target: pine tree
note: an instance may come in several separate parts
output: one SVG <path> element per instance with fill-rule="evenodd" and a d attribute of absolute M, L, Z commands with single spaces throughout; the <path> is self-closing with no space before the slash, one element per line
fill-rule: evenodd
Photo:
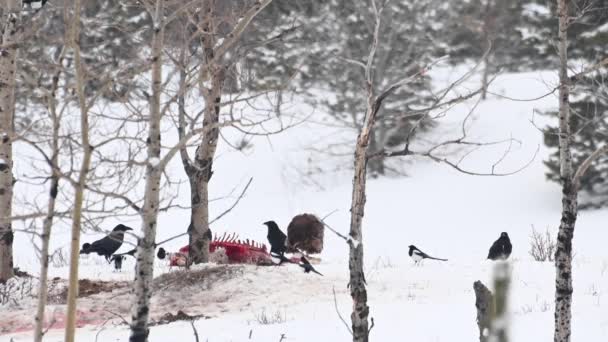
<path fill-rule="evenodd" d="M 85 29 L 81 30 L 79 40 L 82 47 L 82 60 L 87 65 L 85 93 L 89 96 L 98 95 L 101 89 L 103 97 L 111 101 L 122 101 L 128 92 L 143 85 L 136 83 L 142 79 L 134 76 L 141 74 L 147 66 L 145 60 L 140 57 L 143 50 L 142 45 L 146 35 L 150 35 L 150 31 L 145 30 L 150 19 L 143 7 L 135 2 L 116 0 L 103 0 L 99 1 L 86 1 L 82 6 L 81 24 Z M 73 54 L 68 51 L 59 66 L 59 56 L 65 48 L 66 25 L 61 4 L 47 3 L 41 10 L 44 15 L 32 15 L 32 26 L 37 28 L 33 34 L 26 39 L 18 60 L 20 72 L 17 97 L 18 104 L 17 121 L 24 120 L 19 112 L 28 112 L 28 116 L 45 107 L 47 102 L 46 93 L 59 69 L 63 69 L 63 77 L 69 85 L 73 80 Z M 71 92 L 67 91 L 62 97 L 69 99 Z"/>
<path fill-rule="evenodd" d="M 606 84 L 607 72 L 601 71 L 589 78 L 577 80 L 576 85 L 572 90 L 570 124 L 575 135 L 571 144 L 573 163 L 575 167 L 579 167 L 586 156 L 590 154 L 602 145 L 608 143 L 608 136 L 604 133 L 608 127 L 608 88 Z M 608 11 L 606 11 L 608 1 L 602 0 L 588 1 L 572 1 L 570 13 L 574 13 L 576 20 L 570 25 L 568 34 L 573 38 L 569 40 L 568 55 L 571 60 L 576 60 L 579 66 L 573 68 L 575 74 L 582 64 L 587 67 L 596 63 L 605 57 L 605 47 L 608 42 Z M 580 197 L 580 208 L 599 207 L 608 205 L 608 170 L 606 166 L 607 156 L 602 156 L 593 162 L 590 168 L 581 180 Z M 557 124 L 548 127 L 544 135 L 544 142 L 553 152 L 545 163 L 548 169 L 546 174 L 548 179 L 561 183 L 559 161 L 559 140 L 557 134 Z M 557 16 L 553 15 L 551 19 L 547 18 L 543 20 L 537 18 L 537 34 L 545 39 L 537 39 L 539 51 L 553 51 L 549 43 L 557 33 L 548 34 L 541 26 L 550 21 L 553 28 L 557 25 Z M 539 60 L 545 60 L 545 65 L 552 65 L 555 61 L 555 54 L 545 56 L 541 54 Z M 548 8 L 534 7 L 537 13 L 555 13 L 555 5 Z M 547 111 L 546 115 L 557 116 L 557 111 Z"/>

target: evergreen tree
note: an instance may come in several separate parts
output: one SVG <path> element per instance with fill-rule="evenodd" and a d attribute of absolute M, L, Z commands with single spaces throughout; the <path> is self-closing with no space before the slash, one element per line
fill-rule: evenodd
<path fill-rule="evenodd" d="M 583 162 L 584 158 L 599 147 L 608 143 L 606 132 L 608 128 L 608 88 L 606 82 L 607 72 L 601 71 L 577 81 L 573 89 L 570 105 L 572 113 L 571 118 L 571 128 L 575 133 L 571 146 L 574 164 L 576 168 Z M 608 43 L 608 6 L 608 1 L 603 0 L 587 1 L 572 1 L 570 13 L 576 13 L 576 21 L 570 25 L 568 35 L 573 38 L 569 41 L 568 56 L 579 65 L 573 68 L 573 74 L 580 70 L 581 65 L 588 67 L 607 57 L 605 53 L 605 47 Z M 593 162 L 590 168 L 581 180 L 580 200 L 582 208 L 608 206 L 608 156 L 602 156 Z M 546 31 L 543 25 L 552 25 L 557 28 L 557 18 L 553 4 L 549 7 L 533 6 L 534 12 L 539 14 L 535 22 L 536 34 L 534 40 L 538 45 L 539 57 L 536 61 L 544 61 L 544 67 L 555 64 L 557 57 L 550 43 L 556 33 Z M 557 132 L 557 121 L 546 130 L 543 141 L 553 152 L 545 163 L 548 169 L 546 175 L 551 181 L 560 182 L 559 147 Z M 549 111 L 544 114 L 556 117 L 557 111 Z"/>
<path fill-rule="evenodd" d="M 87 1 L 83 4 L 81 21 L 83 29 L 80 33 L 80 41 L 83 61 L 86 66 L 86 94 L 92 96 L 101 90 L 104 97 L 111 101 L 123 101 L 127 93 L 137 87 L 140 80 L 137 76 L 146 68 L 147 62 L 142 59 L 144 36 L 151 33 L 143 30 L 150 19 L 142 6 L 136 2 L 116 0 L 103 0 L 99 1 Z M 46 106 L 49 87 L 54 77 L 60 77 L 65 80 L 62 85 L 69 85 L 74 78 L 72 65 L 73 59 L 69 48 L 64 51 L 66 25 L 64 17 L 63 1 L 55 1 L 38 10 L 44 13 L 30 12 L 33 30 L 26 39 L 18 60 L 20 73 L 18 91 L 18 117 L 21 112 L 28 112 L 22 120 L 27 121 L 27 117 Z M 73 93 L 65 87 L 59 97 L 68 102 Z M 63 50 L 63 59 L 59 60 Z"/>

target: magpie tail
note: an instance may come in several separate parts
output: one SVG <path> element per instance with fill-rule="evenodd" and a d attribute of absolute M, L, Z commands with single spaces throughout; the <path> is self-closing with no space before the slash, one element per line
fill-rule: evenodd
<path fill-rule="evenodd" d="M 448 261 L 448 259 L 445 259 L 437 258 L 429 256 L 428 259 L 436 260 L 441 261 Z"/>

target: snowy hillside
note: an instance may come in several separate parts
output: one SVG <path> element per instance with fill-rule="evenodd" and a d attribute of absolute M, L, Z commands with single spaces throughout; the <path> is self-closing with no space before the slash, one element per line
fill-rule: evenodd
<path fill-rule="evenodd" d="M 364 225 L 365 258 L 371 314 L 375 323 L 370 337 L 376 341 L 474 341 L 478 335 L 475 317 L 473 282 L 479 280 L 490 286 L 492 262 L 485 260 L 490 244 L 505 230 L 513 242 L 510 313 L 512 341 L 550 341 L 553 335 L 554 264 L 536 262 L 528 255 L 532 225 L 538 230 L 556 232 L 561 208 L 559 185 L 545 181 L 543 161 L 548 155 L 537 127 L 544 127 L 549 118 L 534 113 L 557 106 L 554 94 L 535 101 L 516 101 L 494 96 L 478 105 L 468 125 L 471 137 L 485 142 L 513 138 L 519 142 L 496 168 L 497 172 L 513 172 L 533 159 L 529 166 L 514 175 L 499 177 L 465 175 L 448 166 L 417 158 L 407 168 L 408 177 L 369 179 Z M 201 341 L 349 341 L 352 337 L 336 312 L 336 308 L 348 323 L 352 304 L 346 286 L 348 282 L 348 251 L 345 242 L 326 230 L 321 264 L 315 266 L 324 276 L 304 274 L 297 265 L 275 267 L 229 266 L 219 276 L 205 278 L 208 283 L 174 287 L 169 281 L 153 299 L 153 321 L 181 310 L 191 316 L 202 316 L 194 323 Z M 349 135 L 319 124 L 305 123 L 273 137 L 254 139 L 252 148 L 237 153 L 221 142 L 210 192 L 216 197 L 231 196 L 211 205 L 212 217 L 224 211 L 238 194 L 229 191 L 253 177 L 252 186 L 235 209 L 212 226 L 214 233 L 235 232 L 244 238 L 267 243 L 265 221 L 275 220 L 284 231 L 292 216 L 308 211 L 322 217 L 337 209 L 326 221 L 333 228 L 344 233 L 348 232 L 352 174 L 346 171 L 316 173 L 306 179 L 313 155 L 308 151 L 335 134 Z M 608 254 L 606 250 L 608 210 L 593 210 L 580 212 L 574 239 L 574 272 L 573 341 L 607 341 L 608 335 Z M 130 318 L 128 286 L 80 299 L 79 311 L 85 325 L 77 330 L 78 341 L 128 341 L 128 328 L 119 317 Z M 551 72 L 502 75 L 492 84 L 492 92 L 517 99 L 532 99 L 548 92 L 555 79 Z M 34 300 L 0 307 L 0 341 L 31 341 L 28 325 L 33 322 Z M 119 274 L 93 254 L 81 262 L 81 278 L 128 281 L 133 279 L 133 259 L 128 259 Z M 424 140 L 433 142 L 459 132 L 462 119 L 475 104 L 475 100 L 456 106 Z M 477 150 L 461 162 L 464 169 L 488 173 L 508 146 L 503 144 Z M 152 327 L 150 341 L 196 341 L 189 321 L 181 321 Z M 189 224 L 189 211 L 177 209 L 160 213 L 158 241 L 183 231 Z M 32 254 L 29 236 L 17 234 L 15 244 L 15 265 L 35 275 L 38 270 L 36 257 Z M 411 243 L 435 257 L 448 258 L 448 262 L 430 261 L 416 267 L 406 253 Z M 63 341 L 63 330 L 50 328 L 45 341 Z M 64 232 L 54 236 L 53 247 L 68 246 L 68 235 Z M 51 267 L 50 277 L 67 278 L 67 267 Z M 172 251 L 188 243 L 186 236 L 167 245 Z M 169 172 L 178 175 L 184 173 L 178 160 L 172 162 Z M 350 159 L 336 160 L 321 160 L 330 171 L 333 163 L 351 164 Z M 224 130 L 227 140 L 238 140 L 240 133 Z M 159 263 L 156 274 L 177 272 Z M 102 234 L 84 234 L 82 241 L 96 240 Z M 49 313 L 66 309 L 60 304 L 48 306 Z M 180 188 L 180 198 L 187 202 L 189 191 Z M 294 108 L 305 113 L 312 109 L 296 103 Z M 140 221 L 134 220 L 128 224 L 139 230 Z M 122 251 L 132 248 L 124 244 Z"/>

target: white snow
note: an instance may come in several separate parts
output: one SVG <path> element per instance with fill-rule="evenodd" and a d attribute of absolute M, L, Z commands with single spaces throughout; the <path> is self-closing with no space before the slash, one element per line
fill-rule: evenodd
<path fill-rule="evenodd" d="M 542 145 L 542 134 L 529 120 L 544 128 L 550 118 L 533 116 L 534 111 L 554 108 L 558 102 L 553 95 L 537 101 L 511 101 L 493 97 L 479 104 L 470 123 L 470 138 L 488 141 L 513 137 L 521 141 L 497 167 L 497 171 L 508 172 L 526 163 L 540 149 L 530 166 L 515 175 L 506 177 L 480 177 L 464 175 L 445 165 L 417 158 L 405 166 L 409 177 L 369 179 L 362 240 L 365 245 L 365 265 L 370 311 L 375 323 L 371 336 L 371 341 L 397 341 L 402 339 L 433 342 L 473 341 L 478 339 L 473 282 L 479 280 L 491 288 L 494 263 L 485 259 L 489 247 L 502 231 L 507 231 L 514 246 L 510 259 L 511 280 L 508 313 L 511 341 L 551 341 L 553 332 L 554 288 L 555 269 L 551 262 L 535 262 L 528 254 L 531 226 L 555 232 L 559 223 L 561 206 L 559 185 L 546 181 L 544 161 L 550 152 Z M 280 341 L 352 341 L 335 308 L 349 324 L 352 304 L 348 288 L 348 244 L 327 230 L 321 263 L 314 267 L 326 276 L 303 273 L 297 265 L 269 267 L 243 266 L 230 279 L 186 289 L 168 287 L 152 299 L 152 318 L 156 319 L 166 312 L 176 313 L 179 308 L 189 314 L 203 314 L 208 317 L 194 322 L 201 341 Z M 212 226 L 214 233 L 237 232 L 242 237 L 266 243 L 265 221 L 275 220 L 284 231 L 293 215 L 310 211 L 322 217 L 334 210 L 339 210 L 323 220 L 338 231 L 348 232 L 352 174 L 349 170 L 352 154 L 339 161 L 304 148 L 321 144 L 340 138 L 354 142 L 355 134 L 309 122 L 268 139 L 252 140 L 253 146 L 246 154 L 232 151 L 220 143 L 212 184 L 214 196 L 220 197 L 253 176 L 254 180 L 246 195 L 234 210 Z M 572 341 L 604 341 L 608 339 L 608 277 L 608 255 L 606 251 L 608 210 L 580 211 L 575 232 L 573 276 L 574 288 Z M 128 321 L 129 295 L 118 290 L 109 294 L 88 297 L 79 301 L 82 318 L 92 317 L 91 324 L 77 329 L 78 341 L 128 341 L 128 327 L 104 310 L 119 311 Z M 555 84 L 555 73 L 525 73 L 500 76 L 492 85 L 492 92 L 520 99 L 533 98 L 545 93 Z M 132 257 L 126 260 L 121 273 L 112 272 L 113 268 L 95 255 L 81 261 L 81 278 L 130 281 L 134 278 Z M 439 128 L 424 139 L 427 144 L 460 133 L 460 120 L 475 103 L 471 102 L 454 107 L 440 122 Z M 506 146 L 496 146 L 479 150 L 464 159 L 461 167 L 487 173 L 502 156 Z M 150 341 L 195 340 L 190 323 L 184 321 L 151 327 Z M 172 209 L 159 217 L 158 240 L 174 235 L 188 226 L 189 210 Z M 33 321 L 32 304 L 24 301 L 19 308 L 0 307 L 0 331 L 21 322 Z M 17 233 L 16 238 L 16 265 L 36 274 L 38 268 L 27 236 Z M 427 260 L 423 266 L 415 266 L 407 254 L 410 243 L 449 262 Z M 0 341 L 31 341 L 31 331 L 0 335 Z M 231 205 L 232 200 L 215 201 L 211 207 L 212 218 Z M 47 342 L 63 341 L 62 329 L 51 329 L 44 338 Z M 169 163 L 169 173 L 183 174 L 179 159 Z M 51 276 L 67 277 L 67 267 L 51 267 Z M 187 243 L 186 237 L 168 243 L 167 249 L 172 251 Z M 223 132 L 228 140 L 237 141 L 241 134 L 226 128 Z M 188 188 L 179 189 L 180 203 L 188 203 Z M 66 234 L 56 236 L 55 246 L 68 245 Z M 156 274 L 176 271 L 158 263 Z M 90 241 L 101 236 L 84 234 L 81 240 Z M 61 313 L 64 307 L 57 305 L 48 308 Z M 455 78 L 456 74 L 445 73 L 438 76 Z M 136 219 L 130 226 L 138 227 Z"/>
<path fill-rule="evenodd" d="M 160 162 L 161 162 L 159 158 L 155 157 L 149 159 L 149 163 L 152 167 L 156 167 L 159 166 Z"/>

